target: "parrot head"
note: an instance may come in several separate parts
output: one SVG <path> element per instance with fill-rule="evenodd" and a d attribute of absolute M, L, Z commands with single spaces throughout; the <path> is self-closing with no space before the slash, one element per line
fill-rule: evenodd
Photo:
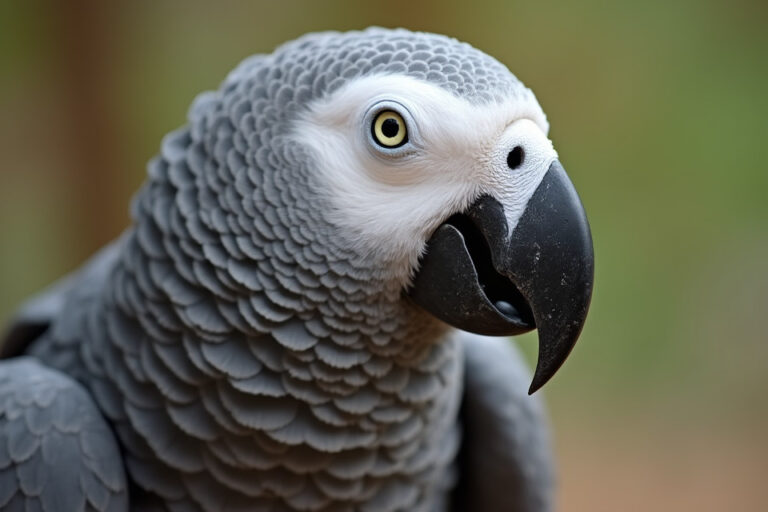
<path fill-rule="evenodd" d="M 190 138 L 219 171 L 205 186 L 223 197 L 216 208 L 240 210 L 240 229 L 254 231 L 264 243 L 282 239 L 281 249 L 272 250 L 283 262 L 300 266 L 297 276 L 305 284 L 330 282 L 323 269 L 333 269 L 337 289 L 349 290 L 349 298 L 362 288 L 381 288 L 358 305 L 340 306 L 359 316 L 377 309 L 377 299 L 424 312 L 453 327 L 481 334 L 504 336 L 539 330 L 539 358 L 530 392 L 547 382 L 570 354 L 585 322 L 593 285 L 593 249 L 586 214 L 548 136 L 548 122 L 534 95 L 499 62 L 468 45 L 446 37 L 398 30 L 370 29 L 362 32 L 314 34 L 284 45 L 271 55 L 249 58 L 231 73 L 219 92 L 201 96 L 190 112 L 191 128 L 183 136 L 188 147 Z M 317 294 L 318 302 L 340 300 L 341 293 Z M 163 147 L 166 160 L 174 158 L 174 138 Z M 216 227 L 215 214 L 201 215 L 202 223 Z M 280 277 L 280 267 L 265 273 Z M 269 298 L 277 294 L 264 283 Z M 263 281 L 284 283 L 267 275 Z M 250 279 L 234 276 L 239 283 Z"/>
<path fill-rule="evenodd" d="M 330 219 L 352 237 L 361 252 L 392 267 L 392 276 L 416 304 L 452 326 L 475 333 L 491 335 L 512 335 L 538 329 L 540 342 L 539 360 L 530 392 L 542 386 L 562 364 L 576 342 L 586 318 L 593 282 L 593 252 L 590 231 L 583 207 L 548 137 L 547 119 L 533 94 L 509 74 L 501 85 L 488 82 L 496 97 L 458 93 L 440 83 L 403 74 L 379 73 L 358 78 L 312 104 L 296 129 L 297 138 L 315 154 L 317 171 L 323 175 L 331 200 Z"/>

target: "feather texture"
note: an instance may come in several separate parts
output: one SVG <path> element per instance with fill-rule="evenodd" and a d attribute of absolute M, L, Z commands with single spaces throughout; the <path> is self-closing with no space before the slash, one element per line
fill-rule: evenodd
<path fill-rule="evenodd" d="M 389 245 L 374 253 L 358 243 L 358 236 L 333 220 L 335 206 L 309 146 L 296 139 L 296 127 L 320 103 L 358 78 L 397 74 L 432 85 L 475 106 L 521 98 L 533 105 L 532 96 L 504 66 L 470 46 L 445 37 L 373 28 L 364 32 L 314 34 L 282 46 L 271 55 L 250 57 L 236 68 L 217 91 L 200 95 L 189 111 L 189 124 L 164 137 L 159 155 L 148 164 L 148 180 L 132 204 L 133 227 L 101 257 L 57 291 L 56 307 L 46 309 L 50 327 L 28 350 L 50 367 L 62 370 L 82 382 L 93 398 L 55 371 L 36 366 L 35 374 L 53 375 L 40 386 L 25 386 L 19 369 L 0 378 L 0 506 L 50 509 L 57 500 L 61 510 L 114 510 L 127 506 L 122 464 L 107 464 L 104 454 L 119 460 L 104 420 L 113 426 L 132 488 L 131 505 L 136 510 L 223 511 L 233 510 L 430 511 L 445 509 L 457 474 L 453 466 L 460 439 L 457 418 L 463 383 L 462 343 L 446 326 L 402 298 L 413 265 Z M 53 466 L 69 464 L 54 484 L 40 462 L 48 457 Z M 38 363 L 1 363 L 10 369 Z M 77 416 L 69 406 L 86 408 Z"/>
<path fill-rule="evenodd" d="M 128 511 L 127 483 L 116 440 L 93 401 L 81 386 L 62 374 L 47 368 L 29 357 L 0 362 L 0 507 L 4 510 L 38 510 L 48 512 L 63 510 L 74 511 Z"/>

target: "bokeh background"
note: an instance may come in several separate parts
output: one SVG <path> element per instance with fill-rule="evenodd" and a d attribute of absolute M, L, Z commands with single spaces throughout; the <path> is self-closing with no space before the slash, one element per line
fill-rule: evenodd
<path fill-rule="evenodd" d="M 760 0 L 622 1 L 426 1 L 344 2 L 312 1 L 212 2 L 190 1 L 136 2 L 5 0 L 0 2 L 0 319 L 7 319 L 19 301 L 77 265 L 91 252 L 117 235 L 127 223 L 127 205 L 164 133 L 184 123 L 187 106 L 197 93 L 216 86 L 239 60 L 309 31 L 360 28 L 373 24 L 439 32 L 465 40 L 497 57 L 535 91 L 551 121 L 551 136 L 589 212 L 596 249 L 596 286 L 591 314 L 582 338 L 565 367 L 544 390 L 551 412 L 560 468 L 559 511 L 768 510 L 768 168 L 768 3 Z M 518 340 L 529 358 L 535 351 L 535 335 Z"/>

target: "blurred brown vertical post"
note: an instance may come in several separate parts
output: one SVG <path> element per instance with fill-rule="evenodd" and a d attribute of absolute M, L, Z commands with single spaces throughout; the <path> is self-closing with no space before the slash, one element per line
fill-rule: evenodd
<path fill-rule="evenodd" d="M 69 189 L 65 192 L 71 199 L 70 206 L 76 225 L 71 256 L 81 259 L 117 235 L 124 224 L 126 207 L 119 188 L 122 167 L 118 97 L 115 72 L 119 70 L 120 44 L 120 12 L 124 3 L 95 0 L 72 0 L 65 2 L 50 0 L 48 5 L 52 14 L 53 41 L 58 45 L 52 50 L 57 57 L 57 83 L 62 105 L 61 127 L 65 150 L 60 168 L 65 174 Z"/>

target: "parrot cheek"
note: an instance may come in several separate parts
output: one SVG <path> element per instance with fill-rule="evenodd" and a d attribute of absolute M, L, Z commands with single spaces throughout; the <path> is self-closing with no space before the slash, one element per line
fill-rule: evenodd
<path fill-rule="evenodd" d="M 534 392 L 550 379 L 565 360 L 576 342 L 584 325 L 592 293 L 594 266 L 591 235 L 585 212 L 573 186 L 559 162 L 554 160 L 535 190 L 515 226 L 509 227 L 502 203 L 488 195 L 481 196 L 463 213 L 450 217 L 432 234 L 409 293 L 414 302 L 438 318 L 457 328 L 480 334 L 506 336 L 519 334 L 536 328 L 539 333 L 539 357 L 530 392 Z"/>

